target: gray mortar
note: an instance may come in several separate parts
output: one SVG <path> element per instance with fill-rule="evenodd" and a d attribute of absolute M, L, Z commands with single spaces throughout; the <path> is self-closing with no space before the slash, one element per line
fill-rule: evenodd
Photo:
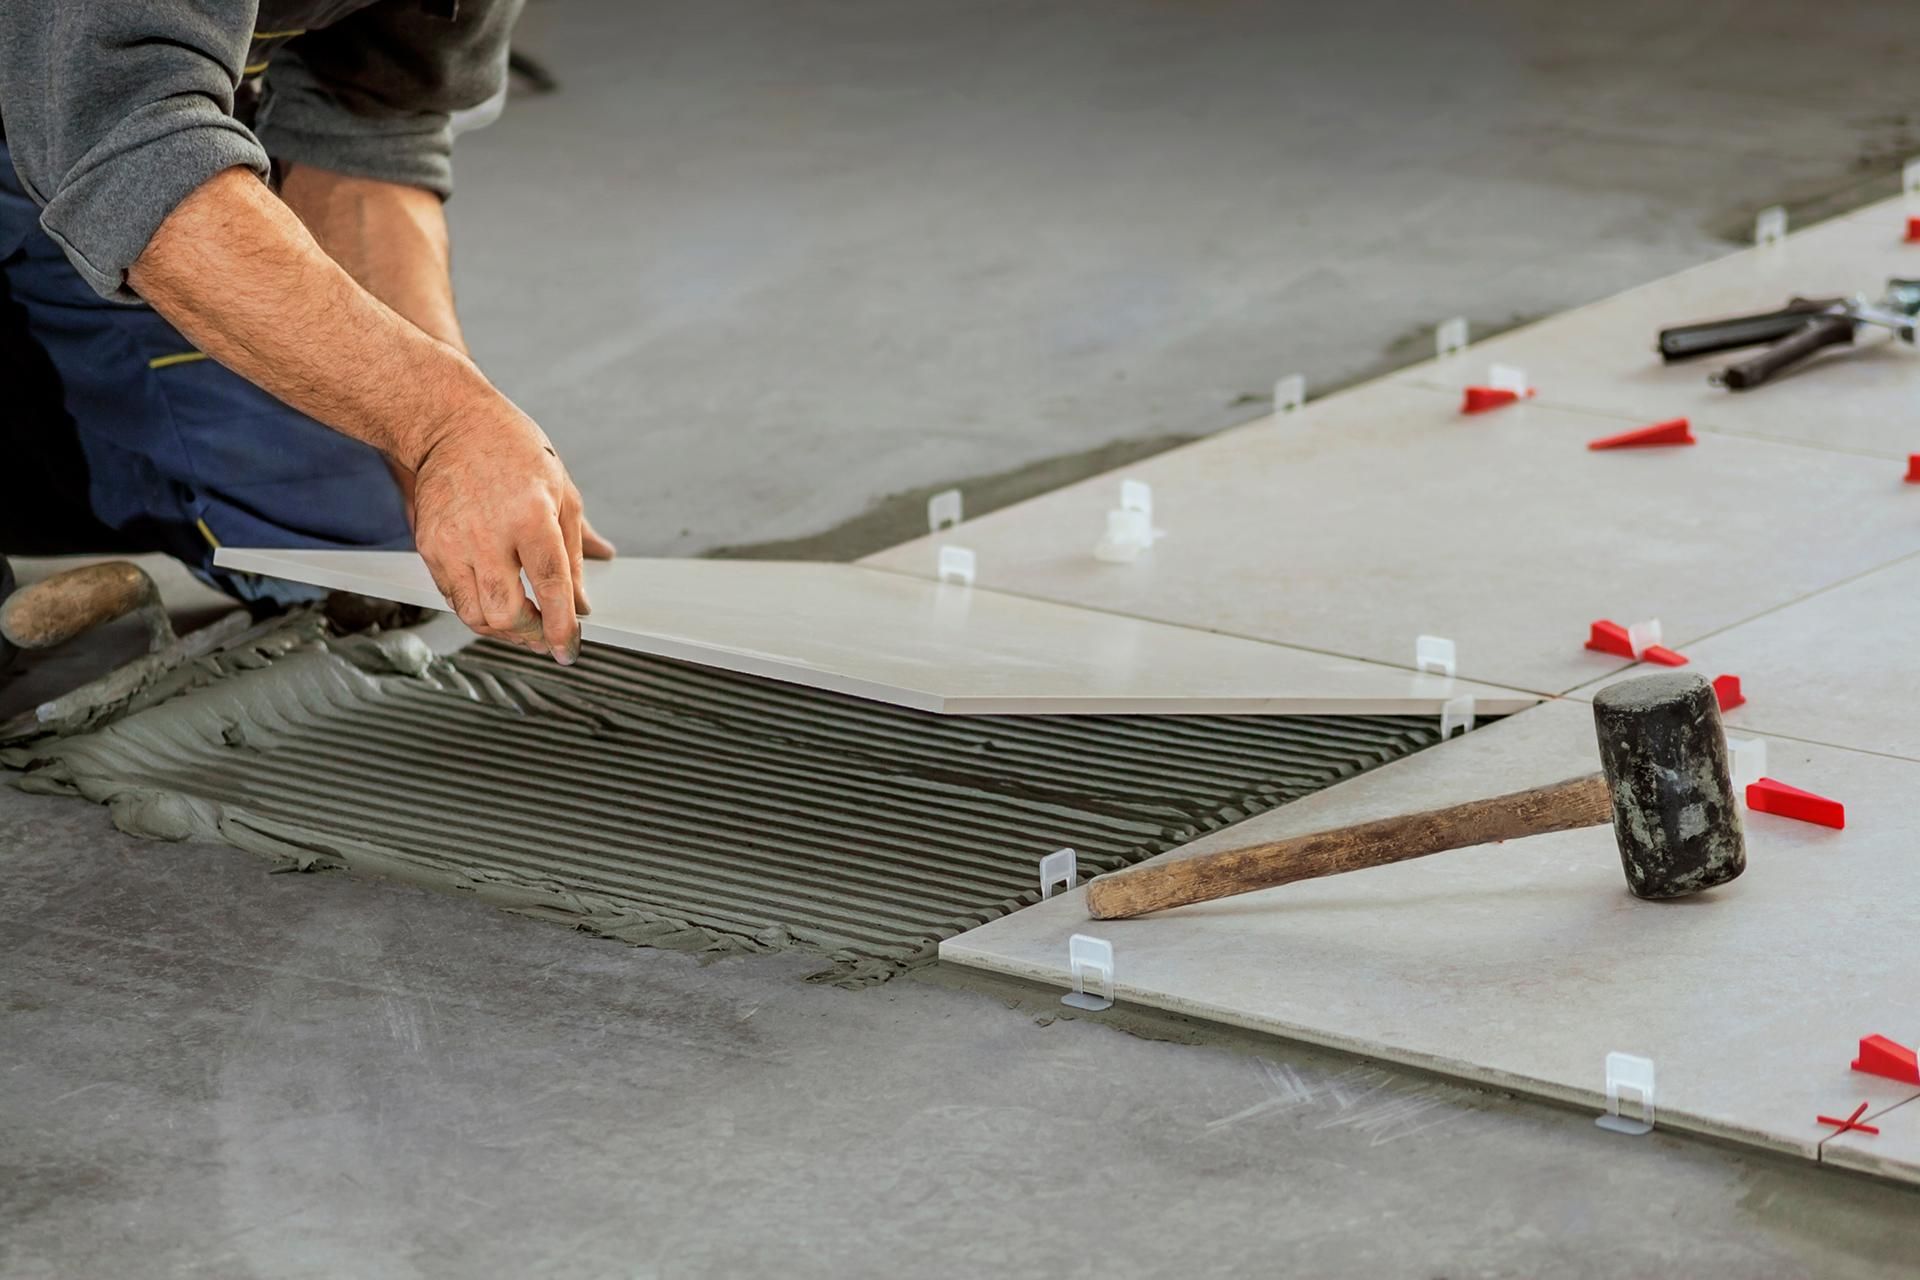
<path fill-rule="evenodd" d="M 830 958 L 835 981 L 873 981 L 932 956 L 940 940 L 1037 899 L 1036 861 L 1063 844 L 1077 848 L 1085 875 L 1124 866 L 1434 742 L 1435 722 L 1419 717 L 945 717 L 597 648 L 572 671 L 487 643 L 443 659 L 411 632 L 330 641 L 305 617 L 199 661 L 185 694 L 87 731 L 0 751 L 28 791 L 75 793 L 107 805 L 121 830 L 158 839 L 216 838 L 300 870 L 339 868 L 427 885 L 632 943 L 704 952 L 801 948 Z"/>

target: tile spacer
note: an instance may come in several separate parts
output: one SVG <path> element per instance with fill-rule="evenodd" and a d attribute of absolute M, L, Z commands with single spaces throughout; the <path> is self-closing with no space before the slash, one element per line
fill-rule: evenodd
<path fill-rule="evenodd" d="M 1762 777 L 1747 786 L 1746 801 L 1749 809 L 1836 829 L 1845 829 L 1844 805 L 1840 802 L 1796 788 L 1767 777 Z"/>
<path fill-rule="evenodd" d="M 1109 941 L 1082 934 L 1073 934 L 1069 940 L 1069 964 L 1073 987 L 1069 993 L 1061 997 L 1061 1004 L 1088 1011 L 1100 1011 L 1112 1007 L 1114 962 L 1112 945 Z M 1097 982 L 1097 989 L 1089 992 L 1088 983 L 1090 978 Z"/>
<path fill-rule="evenodd" d="M 1712 679 L 1712 685 L 1719 708 L 1724 713 L 1744 705 L 1746 701 L 1743 693 L 1740 676 L 1731 674 L 1722 674 Z"/>
<path fill-rule="evenodd" d="M 1042 901 L 1049 899 L 1056 884 L 1068 890 L 1074 888 L 1077 880 L 1077 856 L 1074 848 L 1066 847 L 1045 856 L 1039 861 L 1039 876 Z"/>
<path fill-rule="evenodd" d="M 1855 1131 L 1877 1136 L 1881 1132 L 1877 1127 L 1861 1123 L 1860 1119 L 1868 1108 L 1869 1103 L 1863 1100 L 1846 1119 L 1842 1120 L 1822 1115 L 1816 1116 L 1816 1124 L 1838 1126 L 1837 1131 L 1822 1141 L 1838 1137 L 1850 1131 Z"/>
<path fill-rule="evenodd" d="M 976 578 L 976 556 L 971 549 L 953 545 L 941 545 L 938 552 L 938 582 L 956 581 L 962 585 L 971 586 Z"/>
<path fill-rule="evenodd" d="M 961 523 L 963 518 L 962 496 L 960 489 L 954 488 L 932 495 L 928 501 L 928 515 L 929 531 L 936 533 Z"/>
<path fill-rule="evenodd" d="M 1608 1111 L 1595 1119 L 1596 1126 L 1615 1132 L 1636 1136 L 1651 1132 L 1655 1123 L 1654 1089 L 1655 1081 L 1654 1062 L 1650 1059 L 1615 1051 L 1607 1053 L 1605 1061 L 1605 1093 Z M 1621 1092 L 1630 1089 L 1638 1098 L 1643 1118 L 1635 1120 L 1621 1114 Z"/>
<path fill-rule="evenodd" d="M 1457 652 L 1455 642 L 1449 638 L 1423 634 L 1416 637 L 1415 662 L 1417 671 L 1423 673 L 1433 669 L 1448 677 L 1455 677 L 1457 668 L 1456 659 Z"/>
<path fill-rule="evenodd" d="M 1275 415 L 1298 411 L 1304 406 L 1306 396 L 1304 375 L 1296 373 L 1284 376 L 1276 381 L 1274 390 L 1273 401 Z"/>
<path fill-rule="evenodd" d="M 1852 1070 L 1883 1077 L 1905 1083 L 1920 1085 L 1920 1057 L 1914 1049 L 1897 1043 L 1883 1036 L 1877 1034 L 1864 1037 L 1859 1042 L 1858 1055 L 1850 1065 Z"/>
<path fill-rule="evenodd" d="M 1588 441 L 1587 448 L 1593 451 L 1652 446 L 1693 445 L 1698 442 L 1691 432 L 1689 419 L 1684 416 Z"/>

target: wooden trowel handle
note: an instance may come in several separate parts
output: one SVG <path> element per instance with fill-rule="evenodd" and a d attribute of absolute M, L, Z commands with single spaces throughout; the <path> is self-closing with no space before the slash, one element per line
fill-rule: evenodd
<path fill-rule="evenodd" d="M 1610 792 L 1601 774 L 1596 774 L 1534 789 L 1327 831 L 1127 870 L 1094 878 L 1088 886 L 1087 907 L 1095 919 L 1121 919 L 1294 882 L 1403 861 L 1458 848 L 1611 822 Z"/>
<path fill-rule="evenodd" d="M 175 638 L 155 584 L 143 569 L 127 561 L 108 561 L 78 567 L 17 590 L 0 602 L 0 637 L 23 650 L 43 650 L 62 644 L 91 628 L 135 612 L 141 613 L 149 629 L 150 648 L 157 650 Z"/>

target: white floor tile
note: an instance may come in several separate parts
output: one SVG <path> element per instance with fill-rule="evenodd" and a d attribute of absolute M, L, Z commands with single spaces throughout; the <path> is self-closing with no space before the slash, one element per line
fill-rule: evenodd
<path fill-rule="evenodd" d="M 1581 686 L 1625 664 L 1583 648 L 1591 621 L 1661 619 L 1668 645 L 1679 646 L 1920 549 L 1920 487 L 1901 484 L 1878 460 L 1715 434 L 1690 447 L 1588 452 L 1587 440 L 1620 428 L 1620 421 L 1531 403 L 1463 417 L 1450 393 L 1377 383 L 971 521 L 946 537 L 976 549 L 981 583 L 995 589 L 1387 663 L 1411 665 L 1419 634 L 1454 638 L 1461 676 L 1555 693 Z M 1161 540 L 1132 564 L 1101 563 L 1092 553 L 1125 475 L 1150 482 Z M 932 574 L 938 539 L 926 537 L 863 562 L 911 574 Z"/>
<path fill-rule="evenodd" d="M 1914 1098 L 1885 1109 L 1871 1106 L 1861 1121 L 1879 1129 L 1878 1135 L 1847 1131 L 1827 1140 L 1821 1148 L 1821 1160 L 1836 1166 L 1909 1182 L 1920 1182 L 1920 1093 Z M 1847 1118 L 1867 1094 L 1836 1090 L 1836 1097 L 1852 1099 L 1843 1105 L 1836 1102 L 1838 1118 Z M 1904 1042 L 1910 1048 L 1919 1036 L 1909 1031 Z M 1821 1126 L 1829 1135 L 1839 1132 L 1833 1126 Z M 1830 1108 L 1820 1114 L 1836 1115 Z"/>
<path fill-rule="evenodd" d="M 1708 385 L 1709 373 L 1755 353 L 1757 348 L 1668 365 L 1657 355 L 1657 334 L 1664 327 L 1777 309 L 1793 297 L 1880 296 L 1888 277 L 1920 277 L 1920 244 L 1904 243 L 1905 210 L 1896 199 L 1793 235 L 1783 245 L 1753 248 L 1479 343 L 1458 355 L 1412 367 L 1395 378 L 1459 394 L 1463 385 L 1485 382 L 1491 363 L 1523 368 L 1541 403 L 1618 415 L 1625 425 L 1688 416 L 1695 428 L 1788 441 L 1900 460 L 1920 450 L 1920 350 L 1891 340 L 1886 330 L 1863 328 L 1854 347 L 1836 347 L 1756 388 L 1735 392 Z"/>
<path fill-rule="evenodd" d="M 1525 693 L 1374 664 L 840 564 L 625 559 L 587 565 L 587 582 L 594 609 L 581 631 L 589 641 L 944 713 L 1438 714 L 1451 699 L 1471 695 L 1484 715 L 1520 709 L 1538 701 Z M 429 607 L 443 605 L 420 558 L 412 552 L 290 551 L 226 548 L 218 554 L 222 565 Z"/>
<path fill-rule="evenodd" d="M 1685 646 L 1693 667 L 1706 675 L 1737 674 L 1747 701 L 1725 715 L 1729 733 L 1774 734 L 1920 760 L 1920 558 L 1910 558 Z M 1574 692 L 1583 699 L 1609 680 Z"/>
<path fill-rule="evenodd" d="M 1112 941 L 1118 998 L 1319 1043 L 1601 1109 L 1605 1053 L 1618 1049 L 1655 1060 L 1659 1123 L 1811 1156 L 1827 1133 L 1813 1118 L 1867 1100 L 1878 1111 L 1920 1091 L 1848 1070 L 1860 1035 L 1910 1033 L 1920 942 L 1910 919 L 1920 868 L 1912 854 L 1920 764 L 1777 740 L 1769 744 L 1779 776 L 1846 800 L 1849 828 L 1838 832 L 1765 815 L 1747 815 L 1748 872 L 1732 885 L 1670 904 L 1641 902 L 1626 893 L 1611 828 L 1593 828 L 1455 852 L 1127 921 L 1089 921 L 1082 888 L 945 942 L 942 959 L 1065 986 L 1068 935 L 1085 932 Z M 1564 700 L 1538 708 L 1209 837 L 1167 858 L 1396 814 L 1572 776 L 1597 765 L 1590 709 Z M 1883 1159 L 1913 1164 L 1920 1148 L 1882 1144 Z"/>

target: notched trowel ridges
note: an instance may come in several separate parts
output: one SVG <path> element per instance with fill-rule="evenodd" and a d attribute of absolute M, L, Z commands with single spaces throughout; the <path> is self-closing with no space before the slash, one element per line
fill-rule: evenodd
<path fill-rule="evenodd" d="M 1438 727 L 1427 717 L 946 717 L 639 655 L 594 649 L 571 671 L 487 642 L 431 661 L 404 636 L 289 645 L 157 706 L 10 758 L 36 762 L 35 789 L 62 787 L 114 805 L 116 821 L 142 835 L 221 838 L 255 851 L 478 894 L 484 900 L 636 943 L 706 950 L 800 947 L 831 957 L 851 981 L 884 977 L 899 964 L 931 956 L 939 941 L 1036 899 L 1038 858 L 1072 844 L 1087 875 L 1120 867 L 1434 743 Z"/>

